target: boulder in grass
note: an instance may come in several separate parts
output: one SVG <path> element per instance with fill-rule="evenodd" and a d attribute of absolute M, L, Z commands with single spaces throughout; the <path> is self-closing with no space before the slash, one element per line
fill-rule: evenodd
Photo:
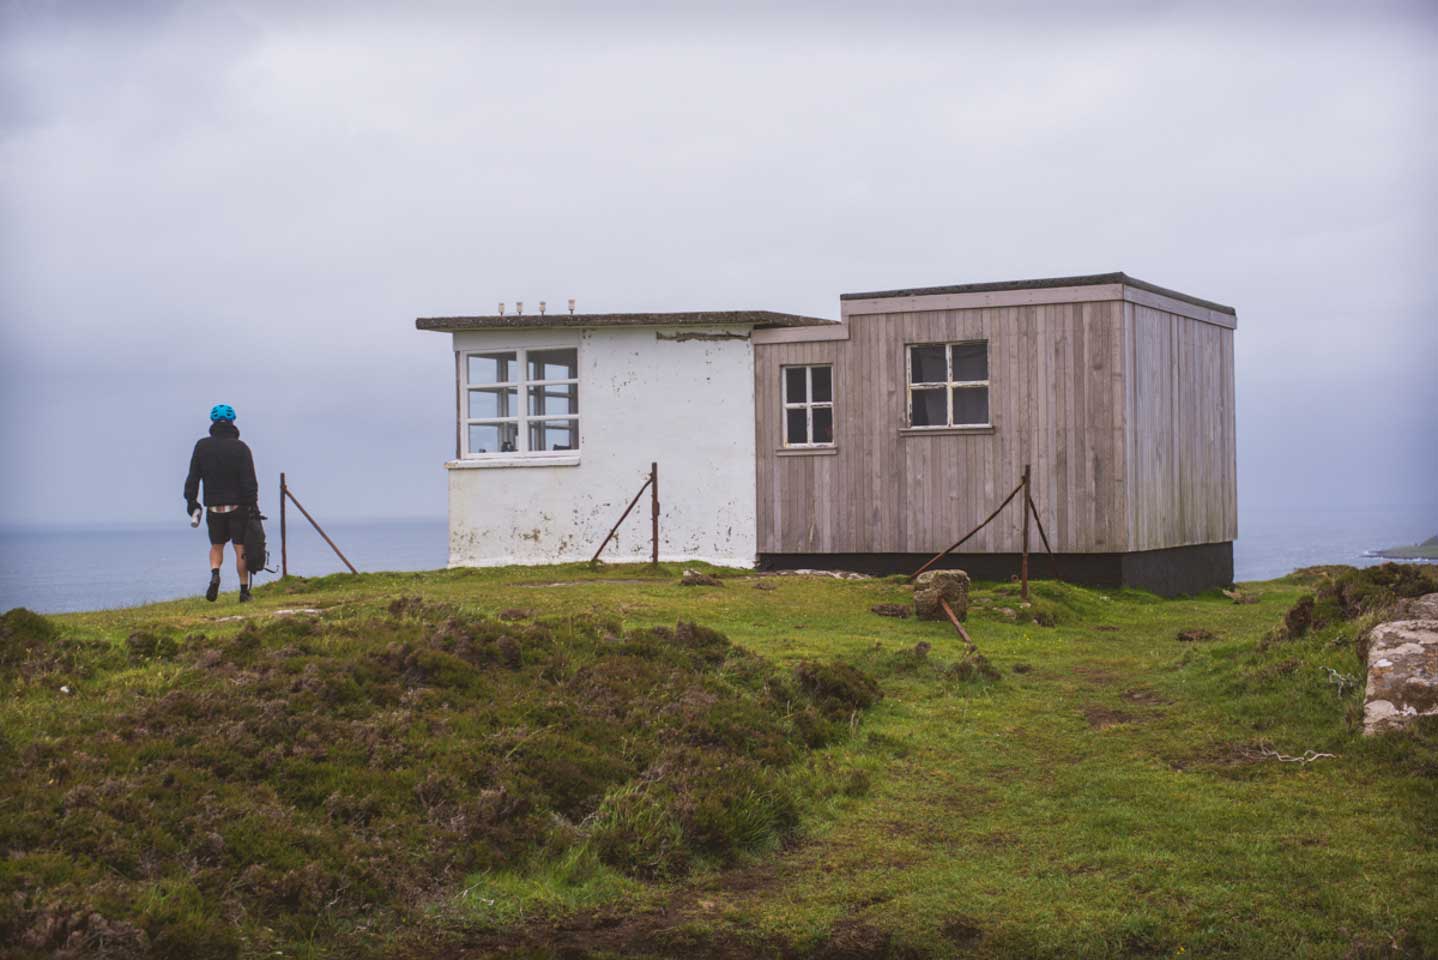
<path fill-rule="evenodd" d="M 1415 619 L 1385 622 L 1376 626 L 1368 633 L 1368 663 L 1364 710 L 1364 733 L 1369 736 L 1404 728 L 1420 716 L 1438 715 L 1438 619 Z"/>
<path fill-rule="evenodd" d="M 680 581 L 680 586 L 689 586 L 722 587 L 723 583 L 718 578 L 693 569 L 684 569 Z"/>
<path fill-rule="evenodd" d="M 922 574 L 916 579 L 914 595 L 916 616 L 922 620 L 946 621 L 947 617 L 939 601 L 945 599 L 959 621 L 965 620 L 967 615 L 969 579 L 968 574 L 961 570 L 932 570 Z"/>

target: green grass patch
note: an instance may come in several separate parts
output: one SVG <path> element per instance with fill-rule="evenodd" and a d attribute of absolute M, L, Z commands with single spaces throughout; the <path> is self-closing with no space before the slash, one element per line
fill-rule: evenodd
<path fill-rule="evenodd" d="M 345 955 L 1023 957 L 1425 957 L 1438 951 L 1438 723 L 1370 740 L 1359 733 L 1361 634 L 1398 599 L 1437 589 L 1424 567 L 1320 568 L 1241 590 L 1176 600 L 1038 581 L 1026 607 L 1012 584 L 974 584 L 967 626 L 983 658 L 970 658 L 948 624 L 875 616 L 872 606 L 913 602 L 903 581 L 754 576 L 709 568 L 722 586 L 680 588 L 678 568 L 570 566 L 298 578 L 260 588 L 248 607 L 191 601 L 49 618 L 11 612 L 0 623 L 0 767 L 10 788 L 0 800 L 0 936 L 20 956 L 46 956 L 72 943 L 92 953 L 176 956 Z M 1277 761 L 1308 750 L 1336 755 L 1304 764 Z"/>

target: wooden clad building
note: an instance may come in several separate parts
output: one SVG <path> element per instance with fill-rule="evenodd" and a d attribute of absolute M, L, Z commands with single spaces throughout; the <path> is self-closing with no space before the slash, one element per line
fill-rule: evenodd
<path fill-rule="evenodd" d="M 765 567 L 823 566 L 887 572 L 910 570 L 985 519 L 1031 466 L 1033 495 L 1062 577 L 1082 582 L 1139 586 L 1167 594 L 1192 592 L 1232 581 L 1232 542 L 1237 536 L 1233 341 L 1235 309 L 1116 274 L 844 294 L 839 325 L 754 330 L 758 560 Z M 1022 514 L 1017 501 L 947 561 L 980 577 L 1006 577 L 1015 571 L 1021 544 Z"/>

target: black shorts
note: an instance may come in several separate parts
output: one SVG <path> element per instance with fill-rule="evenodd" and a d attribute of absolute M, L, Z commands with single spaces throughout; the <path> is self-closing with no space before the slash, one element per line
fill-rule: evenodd
<path fill-rule="evenodd" d="M 242 506 L 235 510 L 225 513 L 216 513 L 206 510 L 208 532 L 211 545 L 222 545 L 228 542 L 243 546 L 248 512 L 246 508 Z"/>

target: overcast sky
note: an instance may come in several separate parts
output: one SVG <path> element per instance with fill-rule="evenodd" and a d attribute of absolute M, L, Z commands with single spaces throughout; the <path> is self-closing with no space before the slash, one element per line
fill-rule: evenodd
<path fill-rule="evenodd" d="M 186 460 L 214 402 L 231 402 L 256 455 L 267 506 L 281 470 L 321 518 L 443 516 L 454 397 L 448 338 L 413 330 L 416 315 L 492 312 L 497 301 L 578 298 L 581 311 L 770 308 L 836 318 L 841 291 L 1118 271 L 1237 307 L 1240 514 L 1281 505 L 1407 504 L 1429 517 L 1438 498 L 1438 150 L 1438 4 L 1253 4 L 791 4 L 781 16 L 764 3 L 668 7 L 650 3 L 329 5 L 207 2 L 3 3 L 0 62 L 0 523 L 180 521 Z"/>

